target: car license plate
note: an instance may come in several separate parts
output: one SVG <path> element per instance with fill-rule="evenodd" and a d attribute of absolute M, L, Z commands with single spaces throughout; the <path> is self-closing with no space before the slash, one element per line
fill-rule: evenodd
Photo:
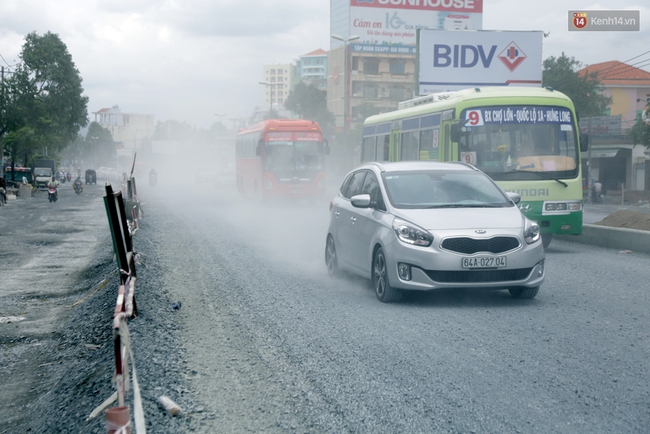
<path fill-rule="evenodd" d="M 466 257 L 462 258 L 462 267 L 470 269 L 475 268 L 501 268 L 507 266 L 507 261 L 506 256 L 485 256 L 481 257 Z"/>

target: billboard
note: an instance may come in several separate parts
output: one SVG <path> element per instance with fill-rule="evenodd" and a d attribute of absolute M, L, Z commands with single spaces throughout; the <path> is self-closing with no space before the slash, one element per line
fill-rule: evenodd
<path fill-rule="evenodd" d="M 432 93 L 457 90 L 469 87 L 482 86 L 542 86 L 542 31 L 450 31 L 421 29 L 419 33 L 419 40 L 417 60 L 418 64 L 418 91 L 420 95 Z"/>
<path fill-rule="evenodd" d="M 350 16 L 349 34 L 360 36 L 358 43 L 366 47 L 358 51 L 375 52 L 382 52 L 368 48 L 372 46 L 416 46 L 416 30 L 422 28 L 456 30 L 477 30 L 482 28 L 482 12 L 483 0 L 350 0 Z"/>

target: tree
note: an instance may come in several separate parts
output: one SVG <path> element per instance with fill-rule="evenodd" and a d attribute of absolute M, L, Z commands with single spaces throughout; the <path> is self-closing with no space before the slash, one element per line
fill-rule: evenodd
<path fill-rule="evenodd" d="M 647 119 L 650 119 L 650 108 L 645 110 L 646 120 L 641 117 L 637 119 L 633 127 L 628 130 L 626 134 L 632 141 L 634 145 L 640 144 L 650 149 L 650 124 Z"/>
<path fill-rule="evenodd" d="M 543 61 L 543 68 L 542 85 L 545 87 L 550 87 L 567 95 L 573 102 L 577 112 L 583 117 L 596 116 L 604 116 L 613 98 L 602 95 L 600 84 L 598 80 L 597 72 L 589 73 L 579 73 L 582 64 L 572 57 L 568 57 L 563 53 L 560 57 L 556 58 L 552 56 Z"/>
<path fill-rule="evenodd" d="M 327 109 L 326 95 L 313 84 L 307 84 L 303 82 L 299 82 L 293 89 L 288 96 L 284 104 L 287 109 L 299 115 L 301 118 L 318 122 L 322 130 L 324 131 L 326 136 L 330 136 L 333 132 L 335 123 L 333 113 Z"/>
<path fill-rule="evenodd" d="M 19 57 L 22 61 L 17 67 L 15 72 L 4 83 L 2 97 L 3 111 L 0 120 L 0 137 L 11 132 L 17 132 L 28 126 L 32 131 L 30 143 L 24 143 L 25 152 L 32 153 L 40 147 L 47 146 L 48 150 L 59 151 L 76 139 L 79 129 L 87 125 L 87 109 L 88 97 L 82 95 L 82 80 L 65 45 L 57 35 L 49 32 L 41 36 L 33 32 L 27 35 Z"/>
<path fill-rule="evenodd" d="M 22 155 L 22 162 L 23 166 L 26 166 L 30 156 L 29 150 L 33 148 L 33 144 L 35 141 L 35 135 L 33 130 L 29 127 L 24 127 L 15 131 L 11 131 L 4 136 L 2 141 L 5 148 L 9 151 L 11 158 L 10 163 L 12 175 L 12 182 L 14 179 L 15 166 L 19 159 Z"/>

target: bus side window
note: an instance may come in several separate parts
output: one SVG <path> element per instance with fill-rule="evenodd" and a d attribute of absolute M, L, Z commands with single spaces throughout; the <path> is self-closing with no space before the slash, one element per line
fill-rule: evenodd
<path fill-rule="evenodd" d="M 400 161 L 415 161 L 419 160 L 419 142 L 418 131 L 412 131 L 410 132 L 402 133 L 401 152 L 401 156 Z"/>
<path fill-rule="evenodd" d="M 420 133 L 420 160 L 438 160 L 438 152 L 437 139 L 438 129 L 430 129 L 426 130 L 422 130 Z"/>
<path fill-rule="evenodd" d="M 364 137 L 363 140 L 362 154 L 361 158 L 361 162 L 376 161 L 375 150 L 376 136 L 370 137 Z"/>
<path fill-rule="evenodd" d="M 378 136 L 376 146 L 376 161 L 390 161 L 390 137 L 387 133 L 386 135 Z"/>

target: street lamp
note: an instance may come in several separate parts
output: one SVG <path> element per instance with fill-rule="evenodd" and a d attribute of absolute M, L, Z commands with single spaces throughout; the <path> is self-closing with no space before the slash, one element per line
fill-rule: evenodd
<path fill-rule="evenodd" d="M 98 136 L 94 136 L 90 137 L 91 140 L 92 150 L 93 160 L 92 158 L 93 164 L 93 168 L 96 168 L 96 145 L 99 138 Z"/>
<path fill-rule="evenodd" d="M 344 38 L 340 35 L 332 34 L 331 37 L 338 40 L 342 41 L 344 44 L 344 108 L 343 112 L 344 118 L 343 126 L 344 128 L 344 146 L 347 152 L 348 148 L 348 138 L 350 111 L 349 97 L 350 93 L 349 88 L 350 84 L 348 60 L 349 54 L 349 46 L 350 42 L 359 39 L 360 35 L 354 35 Z"/>
<path fill-rule="evenodd" d="M 223 131 L 226 127 L 224 125 L 221 120 L 222 117 L 227 116 L 227 114 L 215 114 L 215 116 L 219 117 L 219 126 L 220 124 L 219 131 L 219 136 L 221 136 L 223 135 Z"/>
<path fill-rule="evenodd" d="M 275 85 L 280 83 L 259 82 L 259 84 L 261 84 L 265 86 L 269 86 L 271 88 L 271 92 L 269 97 L 270 105 L 269 116 L 270 116 L 272 112 L 273 100 L 273 90 Z"/>
<path fill-rule="evenodd" d="M 215 116 L 219 117 L 219 122 L 221 125 L 222 121 L 221 123 L 221 118 L 227 116 L 227 114 L 215 114 Z"/>

